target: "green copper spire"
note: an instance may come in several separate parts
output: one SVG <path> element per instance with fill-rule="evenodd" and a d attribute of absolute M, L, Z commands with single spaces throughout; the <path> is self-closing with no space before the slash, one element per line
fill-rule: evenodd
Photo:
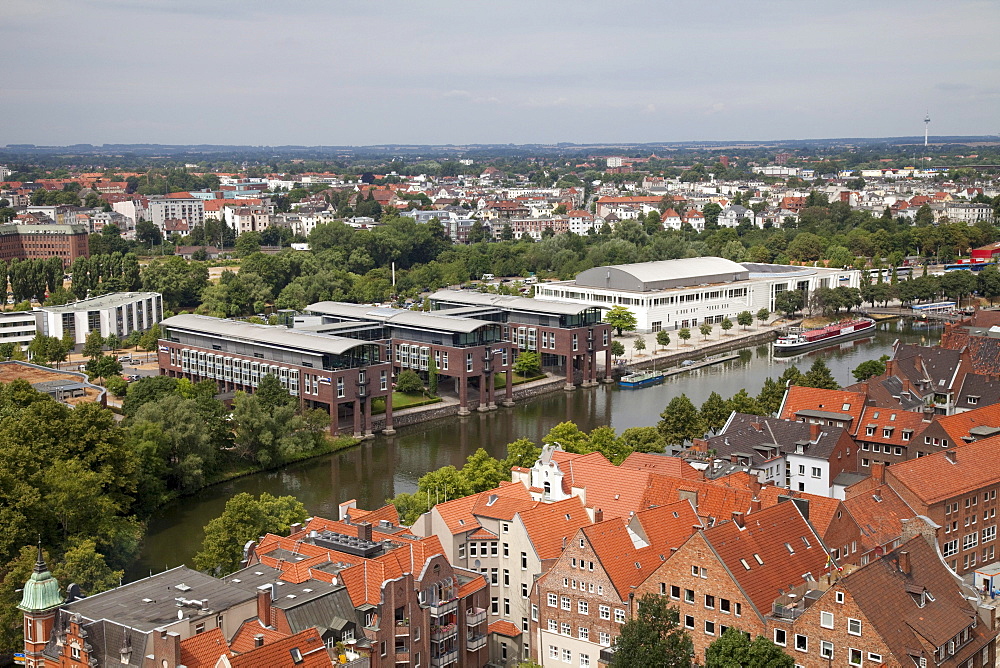
<path fill-rule="evenodd" d="M 39 540 L 36 563 L 31 576 L 24 586 L 22 599 L 18 607 L 22 612 L 33 613 L 40 613 L 49 611 L 58 607 L 62 604 L 63 598 L 60 593 L 58 581 L 54 578 L 44 562 L 40 539 Z"/>

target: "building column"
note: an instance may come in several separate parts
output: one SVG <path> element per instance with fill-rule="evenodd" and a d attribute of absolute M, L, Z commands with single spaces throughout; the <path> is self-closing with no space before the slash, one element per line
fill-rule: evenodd
<path fill-rule="evenodd" d="M 359 399 L 355 399 L 352 403 L 353 407 L 353 420 L 354 438 L 362 438 L 363 434 L 361 425 L 362 411 L 362 403 Z"/>
<path fill-rule="evenodd" d="M 334 437 L 338 436 L 339 426 L 339 415 L 338 404 L 335 402 L 330 402 L 330 435 Z"/>
<path fill-rule="evenodd" d="M 365 398 L 363 403 L 364 407 L 364 413 L 363 417 L 364 419 L 363 428 L 366 440 L 374 438 L 372 427 L 373 418 L 372 411 L 372 398 L 369 393 Z"/>
<path fill-rule="evenodd" d="M 497 410 L 496 397 L 496 390 L 495 386 L 496 378 L 496 372 L 493 372 L 487 375 L 488 389 L 488 395 L 489 399 L 488 406 L 489 410 Z"/>
<path fill-rule="evenodd" d="M 385 398 L 385 423 L 382 432 L 385 435 L 393 435 L 396 433 L 393 427 L 392 396 L 391 388 Z"/>
<path fill-rule="evenodd" d="M 563 389 L 567 391 L 571 391 L 576 389 L 574 382 L 574 365 L 576 357 L 575 355 L 565 355 L 565 365 L 566 381 Z"/>
<path fill-rule="evenodd" d="M 481 373 L 479 376 L 479 403 L 477 410 L 481 412 L 485 412 L 489 410 L 489 389 L 487 386 L 487 374 Z"/>
<path fill-rule="evenodd" d="M 603 382 L 608 383 L 612 383 L 611 371 L 611 367 L 612 357 L 610 347 L 605 349 L 605 373 L 604 377 Z"/>
<path fill-rule="evenodd" d="M 459 386 L 459 406 L 458 415 L 462 416 L 471 414 L 467 406 L 468 384 L 468 380 L 467 376 L 463 375 L 456 378 Z"/>
<path fill-rule="evenodd" d="M 505 397 L 503 402 L 502 402 L 505 407 L 514 406 L 512 386 L 513 388 L 513 369 L 508 368 L 505 373 Z"/>

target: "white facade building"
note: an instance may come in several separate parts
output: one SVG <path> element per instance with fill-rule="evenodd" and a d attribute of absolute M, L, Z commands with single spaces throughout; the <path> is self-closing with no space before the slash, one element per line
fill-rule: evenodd
<path fill-rule="evenodd" d="M 727 317 L 735 323 L 737 314 L 743 311 L 754 313 L 764 308 L 775 312 L 775 295 L 786 290 L 802 290 L 809 293 L 821 287 L 860 287 L 860 271 L 852 270 L 733 262 L 716 256 L 598 267 L 582 272 L 574 280 L 548 283 L 537 286 L 535 296 L 538 300 L 570 303 L 605 308 L 621 304 L 637 316 L 637 331 L 644 332 L 696 327 L 703 323 L 719 323 Z"/>
<path fill-rule="evenodd" d="M 13 312 L 0 312 L 0 344 L 9 343 L 17 343 L 23 351 L 35 336 L 37 329 L 37 322 L 35 313 L 31 311 L 15 311 Z"/>
<path fill-rule="evenodd" d="M 160 231 L 164 231 L 166 219 L 177 219 L 186 221 L 190 227 L 200 226 L 204 224 L 204 200 L 193 198 L 175 198 L 149 199 L 148 217 Z"/>
<path fill-rule="evenodd" d="M 122 340 L 134 331 L 145 331 L 163 320 L 163 310 L 162 295 L 154 292 L 123 292 L 103 295 L 60 306 L 44 306 L 36 309 L 33 313 L 36 318 L 38 331 L 45 335 L 61 338 L 68 335 L 77 344 L 83 344 L 91 331 L 99 330 L 104 338 L 114 333 Z"/>

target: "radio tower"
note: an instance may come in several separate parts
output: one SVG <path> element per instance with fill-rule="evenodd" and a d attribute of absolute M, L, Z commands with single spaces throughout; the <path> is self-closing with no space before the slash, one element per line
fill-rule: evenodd
<path fill-rule="evenodd" d="M 928 145 L 928 137 L 929 125 L 930 121 L 929 112 L 925 116 L 924 122 L 925 124 L 925 141 L 924 143 L 925 149 Z"/>

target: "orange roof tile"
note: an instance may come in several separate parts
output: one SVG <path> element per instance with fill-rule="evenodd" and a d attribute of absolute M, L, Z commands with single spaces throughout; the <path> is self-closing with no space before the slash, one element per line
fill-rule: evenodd
<path fill-rule="evenodd" d="M 488 624 L 488 633 L 493 634 L 494 633 L 508 637 L 514 638 L 520 636 L 522 633 L 521 629 L 516 625 L 511 622 L 504 620 L 499 620 Z"/>
<path fill-rule="evenodd" d="M 968 442 L 970 429 L 977 426 L 1000 427 L 1000 403 L 998 403 L 961 413 L 957 413 L 949 416 L 936 416 L 934 422 L 941 426 L 951 438 L 954 445 L 961 445 Z"/>
<path fill-rule="evenodd" d="M 561 554 L 564 542 L 572 538 L 580 528 L 590 525 L 591 521 L 579 497 L 574 497 L 553 503 L 538 503 L 534 508 L 520 512 L 519 516 L 538 558 L 543 560 L 556 558 Z"/>
<path fill-rule="evenodd" d="M 869 551 L 885 545 L 902 536 L 902 520 L 913 518 L 916 514 L 897 493 L 889 486 L 870 477 L 850 487 L 845 491 L 846 498 L 844 504 L 862 531 L 862 547 L 864 551 Z"/>
<path fill-rule="evenodd" d="M 895 445 L 903 445 L 914 442 L 929 424 L 923 421 L 922 413 L 883 408 L 876 406 L 866 406 L 860 420 L 854 426 L 852 431 L 860 440 Z M 908 439 L 903 438 L 903 431 L 908 431 Z M 874 430 L 869 435 L 869 430 Z M 886 437 L 886 429 L 889 435 Z"/>
<path fill-rule="evenodd" d="M 829 529 L 838 512 L 843 512 L 842 502 L 838 499 L 811 494 L 804 492 L 795 491 L 771 485 L 761 487 L 758 497 L 761 502 L 762 508 L 768 508 L 778 504 L 781 497 L 798 498 L 808 501 L 809 516 L 808 521 L 820 536 L 826 536 Z"/>
<path fill-rule="evenodd" d="M 228 659 L 232 668 L 312 668 L 329 667 L 332 661 L 318 632 L 314 627 L 299 633 L 252 650 Z M 297 654 L 299 658 L 292 658 Z"/>
<path fill-rule="evenodd" d="M 285 638 L 288 634 L 264 626 L 255 618 L 245 621 L 241 626 L 233 638 L 231 644 L 232 651 L 238 653 L 245 653 L 251 651 L 255 646 L 254 636 L 259 635 L 264 635 L 264 645 Z"/>
<path fill-rule="evenodd" d="M 478 529 L 480 525 L 474 514 L 500 519 L 512 519 L 516 512 L 530 508 L 534 505 L 529 492 L 522 484 L 505 483 L 497 488 L 435 505 L 433 511 L 438 513 L 453 535 Z M 489 498 L 496 497 L 491 503 Z"/>
<path fill-rule="evenodd" d="M 985 463 L 995 461 L 997 449 L 1000 445 L 1000 436 L 996 436 L 918 458 L 894 464 L 886 469 L 886 481 L 893 486 L 902 485 L 923 502 L 929 505 L 1000 482 L 1000 470 Z"/>
<path fill-rule="evenodd" d="M 188 668 L 213 668 L 220 656 L 230 654 L 230 648 L 226 641 L 225 637 L 219 628 L 214 628 L 203 633 L 195 635 L 180 642 L 180 662 Z"/>
<path fill-rule="evenodd" d="M 660 454 L 633 452 L 620 464 L 620 468 L 627 469 L 649 471 L 682 478 L 703 479 L 703 474 L 694 468 L 686 461 L 678 457 L 673 457 Z"/>
<path fill-rule="evenodd" d="M 865 405 L 865 394 L 841 390 L 832 390 L 795 386 L 791 386 L 786 393 L 779 415 L 780 419 L 796 420 L 796 414 L 803 410 L 816 410 L 843 414 L 848 415 L 852 418 L 851 429 L 852 434 L 859 422 Z"/>

